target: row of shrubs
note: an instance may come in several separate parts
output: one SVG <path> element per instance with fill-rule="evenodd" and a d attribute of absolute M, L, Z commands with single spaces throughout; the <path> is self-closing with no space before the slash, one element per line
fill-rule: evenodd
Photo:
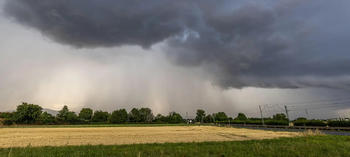
<path fill-rule="evenodd" d="M 346 121 L 342 119 L 338 120 L 327 120 L 329 121 L 323 120 L 308 120 L 305 118 L 299 118 L 293 122 L 295 126 L 321 126 L 338 127 L 350 127 L 350 121 Z"/>
<path fill-rule="evenodd" d="M 320 120 L 305 120 L 301 121 L 295 121 L 294 124 L 296 126 L 321 126 L 338 127 L 350 127 L 350 121 L 338 120 L 330 120 L 326 121 Z"/>
<path fill-rule="evenodd" d="M 254 125 L 262 125 L 262 121 L 260 120 L 235 120 L 231 121 L 220 122 L 218 123 L 225 124 L 237 124 Z M 265 125 L 288 125 L 289 122 L 285 120 L 280 120 L 266 119 L 268 120 L 264 120 Z"/>
<path fill-rule="evenodd" d="M 350 127 L 350 121 L 328 121 L 328 126 L 333 127 Z"/>
<path fill-rule="evenodd" d="M 327 123 L 325 121 L 319 120 L 297 120 L 293 122 L 294 126 L 327 126 Z"/>
<path fill-rule="evenodd" d="M 321 120 L 296 120 L 292 122 L 294 126 L 318 126 L 323 127 L 327 126 L 332 127 L 350 127 L 350 121 L 338 120 L 331 120 L 327 121 Z M 231 121 L 220 122 L 218 123 L 225 124 L 236 124 L 255 125 L 262 125 L 262 121 L 260 120 L 235 120 Z M 265 120 L 264 121 L 265 125 L 279 125 L 288 126 L 289 124 L 289 122 L 285 120 L 279 120 L 267 119 Z"/>

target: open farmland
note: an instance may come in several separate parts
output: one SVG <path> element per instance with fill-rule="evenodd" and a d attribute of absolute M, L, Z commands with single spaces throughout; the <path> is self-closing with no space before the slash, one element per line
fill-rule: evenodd
<path fill-rule="evenodd" d="M 6 148 L 0 148 L 0 156 L 23 157 L 68 157 L 97 157 L 101 156 L 120 157 L 134 157 L 138 156 L 143 157 L 147 156 L 164 157 L 193 157 L 202 157 L 235 156 L 254 157 L 258 156 L 265 157 L 280 157 L 284 156 L 289 157 L 343 157 L 350 156 L 350 137 L 346 136 L 334 136 L 324 135 L 322 136 L 303 136 L 295 138 L 284 138 L 260 140 L 236 141 L 213 142 L 193 143 L 177 143 L 155 144 L 116 145 L 110 145 L 106 146 L 100 145 L 93 146 L 89 145 L 79 146 L 43 147 Z"/>
<path fill-rule="evenodd" d="M 287 132 L 278 132 L 258 130 L 243 129 L 208 126 L 165 126 L 161 127 L 110 127 L 88 128 L 4 128 L 0 129 L 0 148 L 20 147 L 33 146 L 31 147 L 50 146 L 83 145 L 117 145 L 130 144 L 153 143 L 167 143 L 190 142 L 221 141 L 238 141 L 258 139 L 269 139 L 283 137 L 290 137 L 299 136 L 299 133 Z"/>

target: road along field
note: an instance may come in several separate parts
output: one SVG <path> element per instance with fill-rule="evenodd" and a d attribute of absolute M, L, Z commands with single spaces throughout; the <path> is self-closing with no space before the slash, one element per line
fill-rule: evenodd
<path fill-rule="evenodd" d="M 110 127 L 88 128 L 0 128 L 0 148 L 20 147 L 33 146 L 31 147 L 48 146 L 84 145 L 116 145 L 129 144 L 152 143 L 166 143 L 189 142 L 220 141 L 237 141 L 257 139 L 269 139 L 281 137 L 287 137 L 300 136 L 300 133 L 292 132 L 279 132 L 259 130 L 244 129 L 209 126 L 166 126 L 162 127 Z"/>

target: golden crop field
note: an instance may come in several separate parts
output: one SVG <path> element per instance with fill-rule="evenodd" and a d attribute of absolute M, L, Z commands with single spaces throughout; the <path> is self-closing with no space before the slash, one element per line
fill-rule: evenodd
<path fill-rule="evenodd" d="M 115 145 L 128 144 L 151 143 L 165 143 L 188 142 L 220 141 L 236 141 L 256 139 L 268 139 L 282 137 L 286 137 L 299 136 L 299 133 L 289 132 L 279 132 L 247 129 L 229 128 L 209 126 L 164 126 L 160 127 L 114 127 L 92 128 L 0 128 L 0 148 L 19 147 L 23 147 L 30 146 L 34 147 L 41 146 L 54 146 L 77 145 Z"/>

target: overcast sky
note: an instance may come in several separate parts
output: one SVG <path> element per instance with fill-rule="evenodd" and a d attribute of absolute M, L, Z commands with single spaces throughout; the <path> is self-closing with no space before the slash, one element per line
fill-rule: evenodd
<path fill-rule="evenodd" d="M 65 104 L 77 112 L 82 106 L 111 111 L 118 108 L 149 107 L 156 113 L 165 114 L 172 111 L 194 115 L 196 109 L 201 108 L 210 113 L 224 111 L 234 117 L 239 111 L 257 117 L 258 105 L 264 105 L 266 115 L 284 111 L 280 107 L 285 104 L 290 104 L 293 116 L 307 116 L 305 109 L 309 109 L 309 116 L 314 118 L 348 116 L 350 81 L 350 56 L 349 52 L 350 34 L 350 1 L 346 0 L 331 1 L 325 0 L 284 0 L 280 1 L 268 0 L 224 0 L 220 1 L 204 0 L 150 0 L 146 1 L 130 0 L 45 0 L 0 0 L 0 111 L 13 110 L 21 102 L 39 103 L 42 107 L 58 110 Z"/>

